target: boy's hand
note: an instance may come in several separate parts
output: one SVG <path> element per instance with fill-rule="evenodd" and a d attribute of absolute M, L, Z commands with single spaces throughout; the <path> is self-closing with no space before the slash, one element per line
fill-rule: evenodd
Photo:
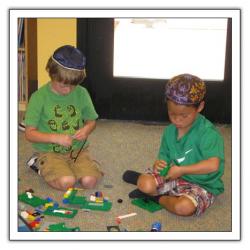
<path fill-rule="evenodd" d="M 76 132 L 72 137 L 72 138 L 77 140 L 80 141 L 86 140 L 88 136 L 86 132 L 85 133 L 86 128 L 85 130 L 84 127 L 80 129 L 76 131 Z"/>
<path fill-rule="evenodd" d="M 153 166 L 153 170 L 154 172 L 159 173 L 161 170 L 167 166 L 167 163 L 163 160 L 156 160 Z"/>
<path fill-rule="evenodd" d="M 67 147 L 71 146 L 72 144 L 73 138 L 72 140 L 71 136 L 64 134 L 55 134 L 54 137 L 53 142 L 60 145 Z"/>
<path fill-rule="evenodd" d="M 172 165 L 168 172 L 167 177 L 167 178 L 171 180 L 176 179 L 182 176 L 183 174 L 183 170 L 184 168 L 179 166 L 173 165 Z"/>

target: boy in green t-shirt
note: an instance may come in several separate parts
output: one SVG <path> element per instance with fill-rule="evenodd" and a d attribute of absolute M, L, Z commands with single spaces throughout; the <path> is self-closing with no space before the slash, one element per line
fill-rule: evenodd
<path fill-rule="evenodd" d="M 167 104 L 168 113 L 171 124 L 165 128 L 162 138 L 160 147 L 157 159 L 154 164 L 152 170 L 145 174 L 141 174 L 137 172 L 129 170 L 124 173 L 123 178 L 127 183 L 137 184 L 138 188 L 129 194 L 130 198 L 141 197 L 149 197 L 158 202 L 169 211 L 175 214 L 183 216 L 198 215 L 202 214 L 214 201 L 215 197 L 224 191 L 224 186 L 221 178 L 224 172 L 224 143 L 222 137 L 213 124 L 200 114 L 203 109 L 205 104 L 204 99 L 206 91 L 205 83 L 198 77 L 188 74 L 183 74 L 174 77 L 167 82 L 165 95 Z"/>
<path fill-rule="evenodd" d="M 102 173 L 98 168 L 94 160 L 90 158 L 87 147 L 88 145 L 87 138 L 91 132 L 95 129 L 98 116 L 92 102 L 87 90 L 79 85 L 83 81 L 86 76 L 85 71 L 86 59 L 80 50 L 70 45 L 66 45 L 57 49 L 49 59 L 47 63 L 46 69 L 52 81 L 43 86 L 32 95 L 30 99 L 25 117 L 25 125 L 26 123 L 25 135 L 27 140 L 33 143 L 33 147 L 38 153 L 35 162 L 38 169 L 39 173 L 51 187 L 60 190 L 66 190 L 74 185 L 77 181 L 85 188 L 94 188 L 98 180 L 102 177 Z M 34 169 L 34 163 L 30 160 L 28 165 Z"/>

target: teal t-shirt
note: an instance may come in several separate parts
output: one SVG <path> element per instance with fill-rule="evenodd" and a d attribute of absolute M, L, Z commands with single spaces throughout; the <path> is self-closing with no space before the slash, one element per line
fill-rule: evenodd
<path fill-rule="evenodd" d="M 93 120 L 97 119 L 98 117 L 88 92 L 84 87 L 77 85 L 69 94 L 64 96 L 54 93 L 51 89 L 51 83 L 49 82 L 31 95 L 25 116 L 25 122 L 26 126 L 31 126 L 37 128 L 38 131 L 48 133 L 55 133 L 72 135 L 84 125 L 84 121 Z M 82 147 L 83 141 L 73 140 L 72 146 L 66 147 L 57 144 L 43 143 L 33 143 L 33 149 L 44 152 L 50 152 L 65 153 Z M 84 145 L 87 146 L 88 142 Z"/>
<path fill-rule="evenodd" d="M 158 159 L 164 160 L 169 164 L 173 163 L 178 166 L 182 166 L 194 164 L 200 161 L 213 157 L 217 157 L 220 159 L 220 163 L 218 171 L 211 173 L 207 174 L 185 175 L 181 177 L 183 179 L 189 182 L 197 184 L 215 195 L 217 195 L 224 192 L 224 185 L 221 179 L 224 172 L 224 142 L 222 137 L 219 132 L 212 123 L 203 116 L 199 114 L 193 124 L 189 131 L 181 138 L 177 140 L 178 132 L 176 128 L 173 124 L 166 127 L 161 140 L 161 144 L 158 155 Z"/>

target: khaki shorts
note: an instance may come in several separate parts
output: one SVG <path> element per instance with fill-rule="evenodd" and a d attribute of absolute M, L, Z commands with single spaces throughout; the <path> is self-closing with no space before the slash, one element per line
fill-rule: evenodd
<path fill-rule="evenodd" d="M 81 151 L 76 160 L 75 159 L 78 153 L 79 149 L 71 153 L 65 154 L 53 153 L 55 152 L 41 153 L 39 155 L 38 162 L 40 173 L 40 175 L 44 178 L 46 182 L 49 182 L 55 180 L 64 176 L 75 176 L 78 181 L 81 177 L 88 176 L 93 176 L 99 179 L 103 176 L 102 172 L 98 169 L 96 161 L 95 161 L 90 158 L 88 148 Z"/>

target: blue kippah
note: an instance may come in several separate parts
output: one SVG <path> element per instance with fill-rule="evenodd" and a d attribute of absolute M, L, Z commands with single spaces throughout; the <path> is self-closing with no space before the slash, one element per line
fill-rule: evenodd
<path fill-rule="evenodd" d="M 56 49 L 52 57 L 53 60 L 63 67 L 74 70 L 82 70 L 85 68 L 86 62 L 86 58 L 81 51 L 73 46 L 69 45 L 65 45 Z"/>

